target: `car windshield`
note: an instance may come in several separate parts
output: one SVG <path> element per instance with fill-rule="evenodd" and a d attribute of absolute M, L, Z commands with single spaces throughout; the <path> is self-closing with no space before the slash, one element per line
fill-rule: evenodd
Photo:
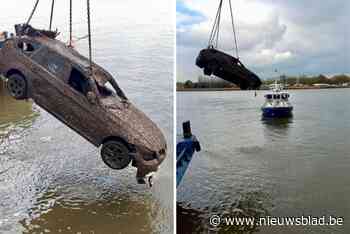
<path fill-rule="evenodd" d="M 119 87 L 115 81 L 113 80 L 108 80 L 102 87 L 97 81 L 96 83 L 99 92 L 103 99 L 103 97 L 117 96 L 123 100 L 127 100 L 127 98 L 124 93 Z"/>
<path fill-rule="evenodd" d="M 112 85 L 108 82 L 106 82 L 104 86 L 99 85 L 97 82 L 96 82 L 98 89 L 99 92 L 102 97 L 106 97 L 115 95 L 116 93 Z"/>

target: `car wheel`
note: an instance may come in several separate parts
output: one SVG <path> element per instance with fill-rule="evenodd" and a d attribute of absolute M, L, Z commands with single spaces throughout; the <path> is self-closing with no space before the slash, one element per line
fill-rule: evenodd
<path fill-rule="evenodd" d="M 102 159 L 106 165 L 113 169 L 120 170 L 125 168 L 128 166 L 132 159 L 130 155 L 130 151 L 128 147 L 123 142 L 114 140 L 110 140 L 103 144 L 101 151 L 101 155 Z"/>
<path fill-rule="evenodd" d="M 25 78 L 22 75 L 18 74 L 13 74 L 9 76 L 7 82 L 7 88 L 11 96 L 18 100 L 26 99 L 27 97 L 27 82 Z"/>
<path fill-rule="evenodd" d="M 204 74 L 208 76 L 210 76 L 212 73 L 211 69 L 210 69 L 206 67 L 205 69 L 204 67 Z"/>

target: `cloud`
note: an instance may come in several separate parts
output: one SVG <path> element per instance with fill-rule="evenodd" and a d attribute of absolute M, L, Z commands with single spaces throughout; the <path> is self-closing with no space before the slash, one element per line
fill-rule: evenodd
<path fill-rule="evenodd" d="M 350 5 L 347 0 L 325 1 L 321 2 L 314 0 L 309 1 L 293 0 L 284 1 L 266 0 L 238 0 L 233 2 L 235 24 L 238 32 L 238 42 L 240 58 L 246 65 L 263 78 L 268 78 L 275 75 L 275 70 L 291 75 L 308 74 L 322 74 L 349 73 L 349 47 L 348 43 L 349 35 L 347 15 L 350 9 Z M 199 50 L 207 46 L 209 34 L 214 20 L 218 2 L 207 0 L 183 0 L 182 2 L 187 8 L 200 13 L 204 16 L 205 20 L 195 21 L 191 24 L 177 24 L 177 69 L 178 79 L 183 80 L 191 79 L 196 80 L 201 71 L 193 65 Z M 232 30 L 228 8 L 228 3 L 223 8 L 219 48 L 232 54 L 234 47 Z M 191 23 L 191 18 L 186 20 Z"/>
<path fill-rule="evenodd" d="M 177 26 L 179 27 L 183 27 L 187 25 L 191 25 L 199 23 L 205 21 L 205 16 L 200 12 L 199 11 L 188 8 L 184 2 L 180 0 L 178 0 L 177 3 L 176 7 L 177 15 L 176 13 L 177 19 Z"/>

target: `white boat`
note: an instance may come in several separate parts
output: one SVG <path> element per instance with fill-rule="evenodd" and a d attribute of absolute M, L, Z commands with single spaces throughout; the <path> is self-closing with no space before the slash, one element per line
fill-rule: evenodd
<path fill-rule="evenodd" d="M 292 113 L 293 107 L 289 101 L 290 95 L 286 90 L 284 90 L 282 85 L 277 83 L 277 81 L 275 81 L 275 83 L 270 86 L 271 91 L 267 94 L 265 96 L 265 102 L 262 107 L 262 111 L 263 117 L 274 118 L 279 118 L 288 117 L 292 116 Z"/>

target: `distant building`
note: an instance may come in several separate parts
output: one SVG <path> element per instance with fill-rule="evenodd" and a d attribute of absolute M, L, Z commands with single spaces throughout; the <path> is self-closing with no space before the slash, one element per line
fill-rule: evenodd
<path fill-rule="evenodd" d="M 320 88 L 328 88 L 333 87 L 329 84 L 323 83 L 317 83 L 312 85 L 315 87 Z"/>

